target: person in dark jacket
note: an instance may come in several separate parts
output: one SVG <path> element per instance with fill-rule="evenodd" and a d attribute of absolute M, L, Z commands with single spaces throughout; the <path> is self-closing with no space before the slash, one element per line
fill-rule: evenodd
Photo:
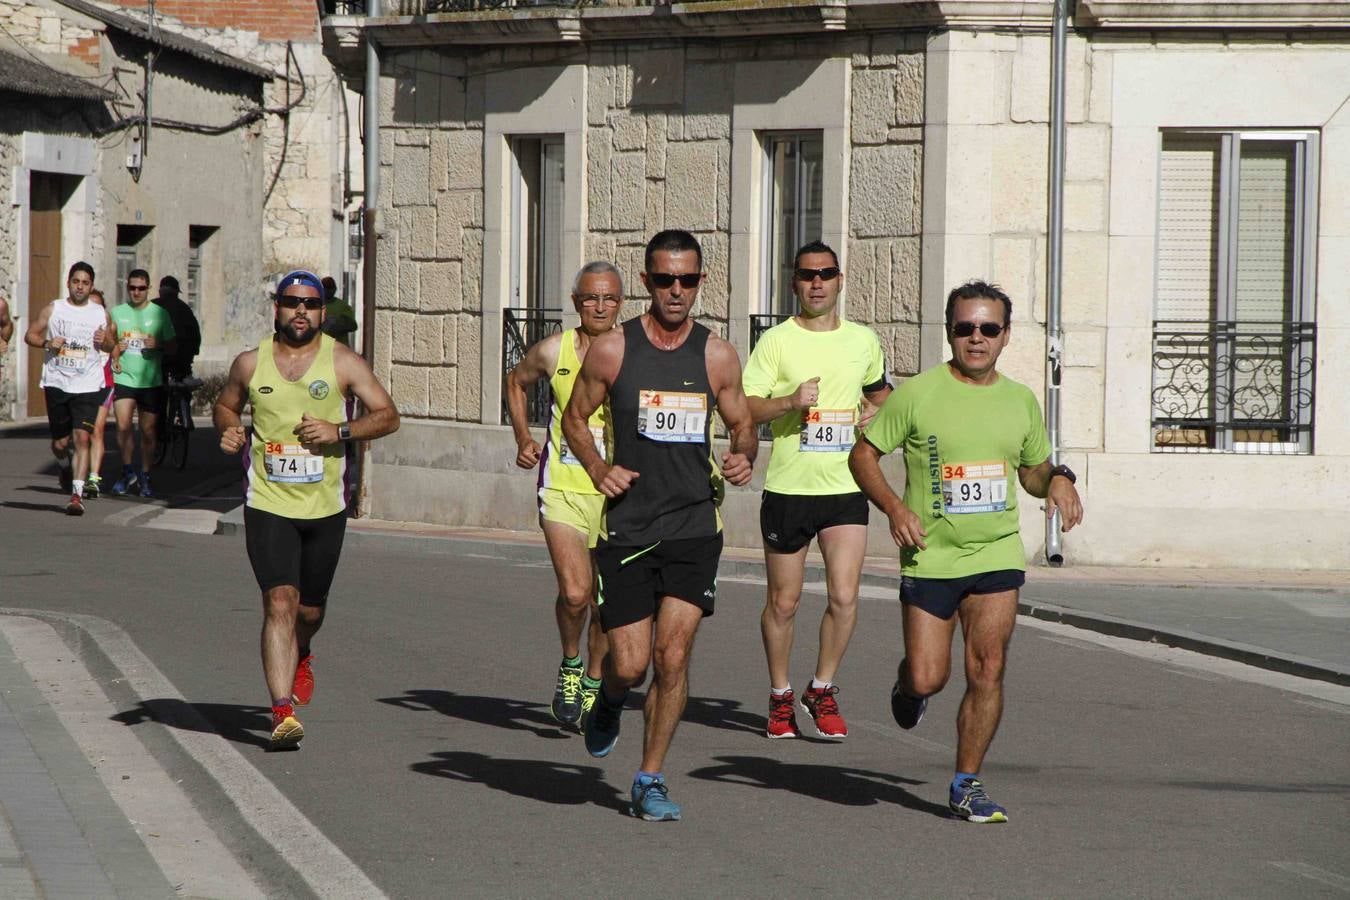
<path fill-rule="evenodd" d="M 181 299 L 179 281 L 173 276 L 164 276 L 159 283 L 159 295 L 152 301 L 164 309 L 168 314 L 177 338 L 176 350 L 171 354 L 166 352 L 163 359 L 163 373 L 167 380 L 179 381 L 191 376 L 193 361 L 200 351 L 201 333 L 197 319 L 189 305 Z"/>

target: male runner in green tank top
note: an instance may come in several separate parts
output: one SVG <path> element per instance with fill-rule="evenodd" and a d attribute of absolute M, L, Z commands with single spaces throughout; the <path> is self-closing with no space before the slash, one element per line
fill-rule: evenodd
<path fill-rule="evenodd" d="M 314 688 L 309 644 L 323 621 L 345 531 L 348 478 L 346 443 L 353 440 L 372 440 L 397 430 L 400 419 L 391 399 L 363 358 L 322 332 L 324 294 L 319 277 L 299 269 L 288 274 L 279 282 L 274 307 L 276 334 L 234 359 L 226 384 L 213 410 L 222 450 L 232 455 L 247 448 L 245 527 L 247 551 L 261 592 L 264 610 L 261 645 L 264 674 L 272 705 L 271 749 L 293 748 L 305 734 L 292 706 L 308 704 Z M 358 419 L 350 420 L 351 397 L 359 398 L 367 412 Z M 246 404 L 252 408 L 251 426 L 246 430 L 240 419 Z"/>
<path fill-rule="evenodd" d="M 956 287 L 948 296 L 945 319 L 952 359 L 910 378 L 892 393 L 851 451 L 850 468 L 862 490 L 889 518 L 891 535 L 901 550 L 904 655 L 892 693 L 892 715 L 902 728 L 914 728 L 922 717 L 929 697 L 942 689 L 950 675 L 950 649 L 958 616 L 963 630 L 966 685 L 957 720 L 956 772 L 949 788 L 949 807 L 959 816 L 976 823 L 1007 822 L 1007 811 L 990 799 L 977 776 L 1000 720 L 1006 655 L 1016 618 L 1019 587 L 1024 583 L 1025 553 L 1020 534 L 1014 473 L 1031 496 L 1046 499 L 1047 517 L 1060 510 L 1065 532 L 1081 521 L 1083 509 L 1068 467 L 1051 465 L 1051 449 L 1037 399 L 1031 390 L 996 371 L 996 361 L 1010 339 L 1012 302 L 997 286 L 977 281 Z M 879 466 L 880 457 L 902 447 L 906 474 L 903 500 L 894 493 Z"/>
<path fill-rule="evenodd" d="M 648 241 L 642 280 L 652 298 L 647 312 L 593 341 L 564 414 L 563 432 L 596 487 L 606 496 L 604 531 L 596 552 L 599 585 L 597 601 L 609 644 L 600 692 L 583 725 L 588 753 L 599 758 L 609 754 L 618 740 L 620 713 L 629 688 L 643 683 L 650 665 L 654 674 L 644 707 L 645 724 L 641 765 L 631 788 L 631 813 L 648 821 L 679 820 L 681 808 L 669 799 L 661 768 L 687 698 L 689 658 L 700 620 L 713 612 L 722 537 L 718 505 L 723 479 L 739 486 L 750 482 L 758 444 L 742 388 L 739 360 L 734 347 L 689 317 L 703 279 L 701 247 L 688 231 L 664 231 Z M 590 439 L 589 417 L 604 404 L 611 438 L 610 461 L 599 454 Z M 711 441 L 711 412 L 715 406 L 731 434 L 731 447 L 716 464 Z"/>
<path fill-rule="evenodd" d="M 827 605 L 819 629 L 819 650 L 813 677 L 799 700 L 821 736 L 842 739 L 849 733 L 835 697 L 840 688 L 833 682 L 856 625 L 859 585 L 867 541 L 868 503 L 848 471 L 848 459 L 865 397 L 870 409 L 883 402 L 891 390 L 879 341 L 872 329 L 843 319 L 838 307 L 844 277 L 834 250 L 818 240 L 799 248 L 794 260 L 793 288 L 798 301 L 798 313 L 763 334 L 746 364 L 743 383 L 755 423 L 772 422 L 773 447 L 762 496 L 760 520 L 767 574 L 767 601 L 761 617 L 761 631 L 768 664 L 771 692 L 766 737 L 791 739 L 798 736 L 789 671 L 795 616 L 802 591 L 806 555 L 813 536 L 818 542 L 826 570 Z"/>
<path fill-rule="evenodd" d="M 580 319 L 580 327 L 552 335 L 534 344 L 508 376 L 506 390 L 512 425 L 518 448 L 516 464 L 525 470 L 539 466 L 538 492 L 540 522 L 558 582 L 555 612 L 563 653 L 551 706 L 552 716 L 564 725 L 576 724 L 594 702 L 608 645 L 597 614 L 592 610 L 587 640 L 588 658 L 583 666 L 579 641 L 594 599 L 595 574 L 591 552 L 599 537 L 604 497 L 593 484 L 561 434 L 561 418 L 591 341 L 615 327 L 624 295 L 621 275 L 611 262 L 595 261 L 584 265 L 575 278 L 572 301 Z M 550 411 L 544 448 L 530 437 L 526 392 L 542 378 L 550 383 Z M 603 409 L 598 409 L 588 422 L 597 451 L 603 453 L 605 445 Z"/>

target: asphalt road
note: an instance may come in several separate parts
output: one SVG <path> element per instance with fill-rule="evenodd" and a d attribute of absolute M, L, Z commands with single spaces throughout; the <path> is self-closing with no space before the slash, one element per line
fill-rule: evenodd
<path fill-rule="evenodd" d="M 106 524 L 135 500 L 99 500 L 82 520 L 56 515 L 55 478 L 44 474 L 40 435 L 0 436 L 0 607 L 100 617 L 122 629 L 211 727 L 205 737 L 241 750 L 252 785 L 226 780 L 165 736 L 174 728 L 197 728 L 175 696 L 133 698 L 110 682 L 117 715 L 176 780 L 231 850 L 277 895 L 301 895 L 310 888 L 285 853 L 251 826 L 233 794 L 247 786 L 286 798 L 389 896 L 647 895 L 652 896 L 1345 896 L 1349 891 L 1350 706 L 1343 691 L 1312 697 L 1283 675 L 1250 681 L 1233 666 L 1173 650 L 1140 655 L 1125 642 L 1023 620 L 1013 643 L 1004 723 L 982 774 L 991 795 L 1009 809 L 1010 825 L 979 827 L 947 817 L 945 793 L 952 767 L 959 671 L 912 734 L 890 722 L 887 697 L 899 651 L 899 608 L 893 601 L 867 600 L 840 680 L 848 741 L 763 739 L 767 686 L 758 632 L 761 586 L 724 581 L 694 651 L 690 704 L 665 770 L 685 820 L 652 825 L 626 816 L 626 793 L 639 757 L 641 714 L 631 709 L 616 751 L 604 761 L 589 758 L 578 735 L 555 726 L 547 710 L 559 655 L 551 610 L 552 576 L 546 565 L 485 552 L 428 555 L 353 545 L 343 556 L 326 626 L 314 644 L 317 691 L 302 717 L 308 735 L 297 753 L 266 754 L 267 700 L 257 657 L 259 605 L 241 539 Z M 792 674 L 799 687 L 811 675 L 822 596 L 808 596 L 801 611 Z M 95 648 L 77 647 L 96 675 L 104 671 Z"/>

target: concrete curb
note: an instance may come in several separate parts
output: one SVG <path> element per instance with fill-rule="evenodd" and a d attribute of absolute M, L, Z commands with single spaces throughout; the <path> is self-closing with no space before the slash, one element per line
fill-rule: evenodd
<path fill-rule="evenodd" d="M 1091 613 L 1036 601 L 1019 602 L 1019 614 L 1046 621 L 1056 622 L 1111 636 L 1161 644 L 1229 660 L 1280 673 L 1350 686 L 1350 671 L 1319 661 L 1178 629 L 1170 629 L 1099 613 Z M 407 552 L 435 554 L 463 553 L 475 549 L 519 561 L 548 561 L 547 549 L 542 542 L 481 537 L 468 534 L 438 535 L 354 526 L 347 528 L 345 544 Z M 765 564 L 758 560 L 723 556 L 719 569 L 721 576 L 763 578 Z M 221 515 L 215 533 L 230 535 L 243 531 L 243 505 Z M 897 577 L 892 574 L 863 570 L 862 585 L 885 588 L 897 588 Z M 807 562 L 806 581 L 824 582 L 824 567 Z"/>

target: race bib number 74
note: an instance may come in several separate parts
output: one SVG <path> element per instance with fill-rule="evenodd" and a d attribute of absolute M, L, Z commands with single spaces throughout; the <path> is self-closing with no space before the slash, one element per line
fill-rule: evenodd
<path fill-rule="evenodd" d="M 320 455 L 313 454 L 304 445 L 267 441 L 264 450 L 264 467 L 268 481 L 287 483 L 314 483 L 322 481 L 324 476 L 324 458 Z"/>
<path fill-rule="evenodd" d="M 708 412 L 705 394 L 700 393 L 641 390 L 639 394 L 638 432 L 651 440 L 675 443 L 703 443 L 705 439 L 705 428 Z"/>
<path fill-rule="evenodd" d="M 942 488 L 944 511 L 948 514 L 965 514 L 1006 510 L 1007 488 L 1006 464 L 1002 460 L 966 463 L 946 464 L 942 466 Z"/>

